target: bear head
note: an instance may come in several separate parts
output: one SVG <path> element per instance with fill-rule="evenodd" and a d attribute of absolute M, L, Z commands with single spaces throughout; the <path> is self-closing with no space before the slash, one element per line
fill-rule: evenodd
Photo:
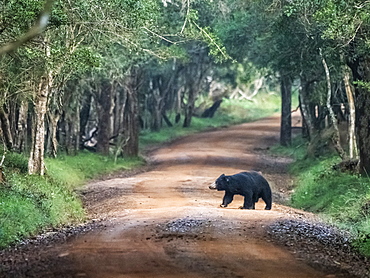
<path fill-rule="evenodd" d="M 209 189 L 221 191 L 227 190 L 228 188 L 228 184 L 230 180 L 230 178 L 229 176 L 225 176 L 225 174 L 222 174 L 216 181 L 209 186 Z"/>

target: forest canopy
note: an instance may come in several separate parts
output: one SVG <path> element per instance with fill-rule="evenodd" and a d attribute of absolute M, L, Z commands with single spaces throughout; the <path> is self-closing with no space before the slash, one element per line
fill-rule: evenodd
<path fill-rule="evenodd" d="M 184 128 L 189 127 L 194 116 L 201 116 L 197 101 L 202 94 L 209 97 L 209 107 L 218 107 L 224 97 L 239 97 L 247 99 L 261 89 L 278 84 L 282 97 L 281 145 L 291 145 L 291 94 L 296 87 L 299 92 L 299 106 L 302 116 L 304 133 L 309 142 L 309 153 L 314 156 L 319 155 L 328 139 L 344 162 L 356 163 L 359 173 L 368 173 L 370 169 L 370 145 L 369 42 L 369 2 L 333 0 L 287 1 L 266 0 L 248 1 L 151 0 L 147 1 L 120 0 L 100 1 L 64 1 L 11 0 L 3 2 L 0 12 L 0 82 L 1 104 L 0 109 L 1 137 L 5 150 L 28 154 L 28 173 L 45 174 L 44 159 L 45 155 L 55 157 L 61 152 L 73 155 L 85 148 L 108 156 L 115 145 L 114 153 L 123 156 L 137 156 L 140 131 L 146 129 L 154 131 L 181 121 Z M 346 124 L 348 137 L 343 139 L 343 128 Z"/>

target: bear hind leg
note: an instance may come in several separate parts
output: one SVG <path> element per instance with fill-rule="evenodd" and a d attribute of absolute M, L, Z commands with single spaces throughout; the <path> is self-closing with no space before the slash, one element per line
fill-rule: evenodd
<path fill-rule="evenodd" d="M 254 199 L 250 196 L 244 196 L 244 203 L 242 207 L 239 208 L 241 209 L 255 209 L 255 204 Z"/>
<path fill-rule="evenodd" d="M 262 198 L 266 205 L 265 208 L 265 210 L 271 210 L 272 204 L 272 199 L 271 192 L 267 193 L 269 194 L 264 194 L 262 197 Z"/>

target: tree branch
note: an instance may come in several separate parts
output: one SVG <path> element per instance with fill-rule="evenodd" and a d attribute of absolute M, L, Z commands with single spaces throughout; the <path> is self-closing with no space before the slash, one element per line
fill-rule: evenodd
<path fill-rule="evenodd" d="M 54 0 L 46 0 L 44 7 L 44 9 L 39 19 L 35 25 L 25 34 L 17 40 L 13 42 L 11 42 L 1 47 L 0 48 L 0 56 L 13 51 L 20 47 L 22 45 L 38 35 L 42 33 L 48 24 L 52 9 L 52 7 Z"/>

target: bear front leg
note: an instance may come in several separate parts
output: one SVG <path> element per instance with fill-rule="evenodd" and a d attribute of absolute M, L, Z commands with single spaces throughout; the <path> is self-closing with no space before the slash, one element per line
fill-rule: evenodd
<path fill-rule="evenodd" d="M 239 208 L 241 209 L 255 209 L 255 203 L 253 199 L 250 195 L 248 196 L 249 195 L 245 196 L 244 197 L 244 203 L 242 207 Z"/>
<path fill-rule="evenodd" d="M 229 192 L 225 192 L 225 196 L 224 194 L 222 205 L 221 203 L 220 207 L 227 207 L 229 203 L 230 204 L 233 200 L 234 194 Z"/>

